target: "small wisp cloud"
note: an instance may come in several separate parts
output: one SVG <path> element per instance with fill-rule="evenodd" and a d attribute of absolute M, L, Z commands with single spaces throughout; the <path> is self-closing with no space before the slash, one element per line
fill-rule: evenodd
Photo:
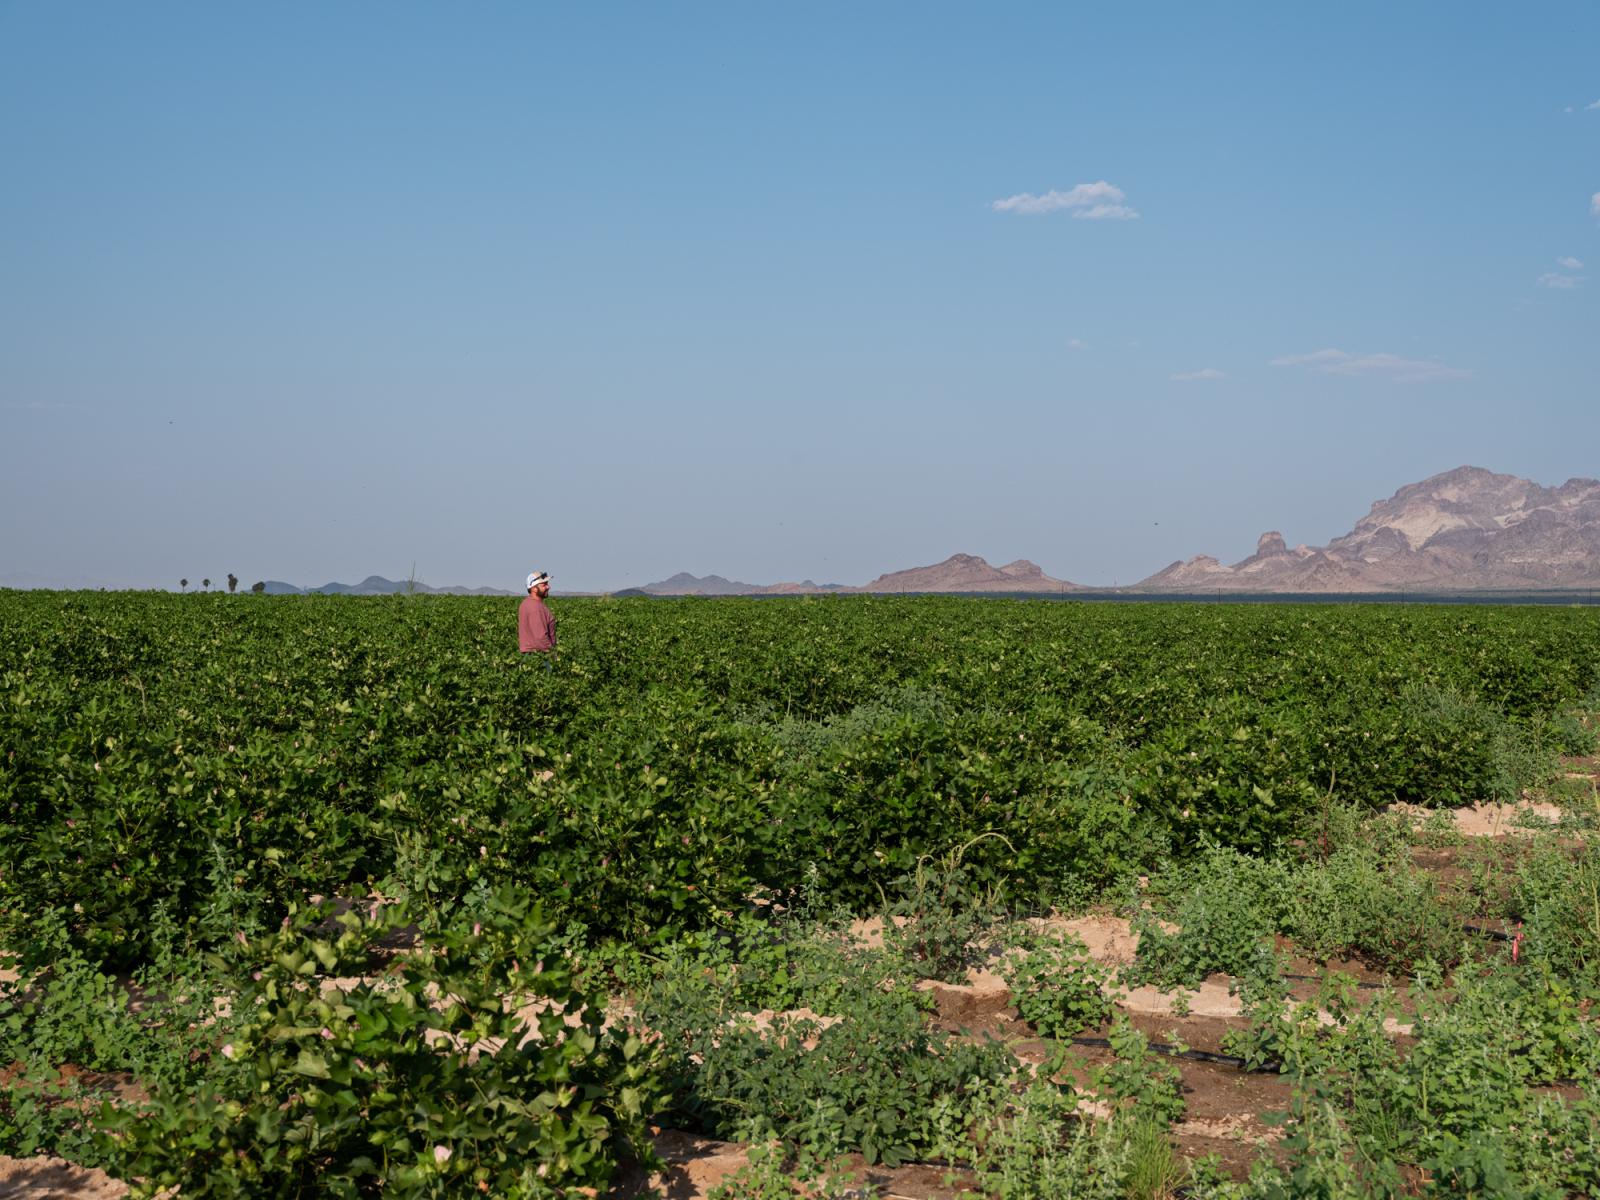
<path fill-rule="evenodd" d="M 1328 348 L 1307 353 L 1287 355 L 1269 360 L 1269 365 L 1277 367 L 1301 367 L 1318 373 L 1357 378 L 1373 378 L 1397 382 L 1421 382 L 1465 379 L 1470 377 L 1470 371 L 1452 367 L 1432 359 L 1411 359 L 1391 353 L 1354 354 L 1338 349 Z"/>
<path fill-rule="evenodd" d="M 1582 282 L 1581 277 L 1554 272 L 1546 272 L 1540 276 L 1536 282 L 1539 286 L 1560 290 L 1571 290 L 1579 287 Z"/>
<path fill-rule="evenodd" d="M 1583 262 L 1574 256 L 1563 256 L 1556 259 L 1557 265 L 1563 270 L 1546 272 L 1536 280 L 1537 285 L 1547 288 L 1561 290 L 1572 290 L 1581 286 L 1584 281 L 1584 277 L 1563 272 L 1576 272 L 1583 268 Z"/>
<path fill-rule="evenodd" d="M 1022 193 L 990 202 L 994 212 L 1030 216 L 1069 210 L 1075 219 L 1096 220 L 1129 220 L 1138 218 L 1138 212 L 1124 203 L 1126 196 L 1122 189 L 1103 180 L 1090 183 L 1079 183 L 1067 191 L 1052 190 L 1042 194 Z"/>
<path fill-rule="evenodd" d="M 1226 373 L 1216 368 L 1206 367 L 1197 370 L 1172 374 L 1169 378 L 1175 382 L 1200 382 L 1220 380 L 1226 378 Z"/>

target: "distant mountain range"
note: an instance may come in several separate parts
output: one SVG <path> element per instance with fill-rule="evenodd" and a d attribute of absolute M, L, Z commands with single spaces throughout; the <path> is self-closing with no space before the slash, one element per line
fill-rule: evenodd
<path fill-rule="evenodd" d="M 808 580 L 797 583 L 784 583 L 769 585 L 756 585 L 726 579 L 718 574 L 698 577 L 686 572 L 680 572 L 668 579 L 631 590 L 635 592 L 660 596 L 683 595 L 730 596 L 768 594 L 834 592 L 850 590 L 841 585 L 832 583 L 820 585 Z"/>
<path fill-rule="evenodd" d="M 979 556 L 956 554 L 938 564 L 887 573 L 862 586 L 849 586 L 833 583 L 819 585 L 809 581 L 756 585 L 728 580 L 716 575 L 698 577 L 685 573 L 636 589 L 641 593 L 660 596 L 683 595 L 764 595 L 834 593 L 846 594 L 1047 592 L 1082 591 L 1083 586 L 1047 576 L 1036 564 L 1023 559 L 996 568 Z"/>
<path fill-rule="evenodd" d="M 1556 488 L 1466 465 L 1402 488 L 1388 500 L 1376 502 L 1352 530 L 1322 547 L 1289 546 L 1277 530 L 1261 534 L 1255 554 L 1230 566 L 1206 554 L 1173 563 L 1127 590 L 1138 592 L 1361 593 L 1600 588 L 1600 480 L 1575 478 Z M 649 595 L 756 595 L 810 593 L 1073 593 L 1092 589 L 1048 576 L 1026 559 L 995 567 L 977 555 L 957 554 L 938 564 L 885 574 L 861 587 L 806 582 L 757 585 L 683 573 L 636 590 Z"/>
<path fill-rule="evenodd" d="M 1376 501 L 1351 530 L 1323 546 L 1289 545 L 1277 530 L 1261 534 L 1254 554 L 1230 565 L 1204 554 L 1172 563 L 1122 593 L 1243 593 L 1358 594 L 1396 592 L 1458 592 L 1482 590 L 1600 589 L 1600 480 L 1576 477 L 1555 488 L 1465 465 L 1403 487 L 1387 500 Z M 955 554 L 938 564 L 889 572 L 860 587 L 810 581 L 757 584 L 685 573 L 615 595 L 708 596 L 811 594 L 967 593 L 1071 594 L 1094 589 L 1047 575 L 1034 563 L 1022 559 L 997 567 L 975 555 Z M 332 582 L 314 588 L 267 580 L 268 594 L 386 595 L 407 592 L 516 597 L 522 593 L 498 588 L 437 587 L 373 575 L 356 584 Z M 96 588 L 106 585 L 89 579 L 53 579 L 17 571 L 0 571 L 0 587 Z"/>
<path fill-rule="evenodd" d="M 375 595 L 409 593 L 496 596 L 506 596 L 520 594 L 508 590 L 483 587 L 473 588 L 455 586 L 433 587 L 419 582 L 391 580 L 377 575 L 372 575 L 357 584 L 333 582 L 316 587 L 304 588 L 277 580 L 265 581 L 264 592 L 274 595 L 310 594 Z"/>
<path fill-rule="evenodd" d="M 1255 554 L 1229 566 L 1205 554 L 1172 564 L 1135 586 L 1140 590 L 1354 593 L 1496 589 L 1592 588 L 1600 585 L 1600 480 L 1574 478 L 1555 488 L 1465 465 L 1402 488 L 1386 501 L 1377 501 L 1352 530 L 1323 547 L 1289 546 L 1276 530 L 1261 534 Z"/>

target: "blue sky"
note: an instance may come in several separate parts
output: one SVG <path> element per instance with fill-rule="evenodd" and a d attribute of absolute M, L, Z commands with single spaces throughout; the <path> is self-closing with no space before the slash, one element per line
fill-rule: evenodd
<path fill-rule="evenodd" d="M 57 4 L 0 3 L 0 577 L 158 587 L 228 573 L 312 584 L 374 573 L 513 588 L 535 566 L 554 573 L 557 590 L 619 588 L 686 570 L 765 582 L 806 577 L 850 583 L 959 552 L 1035 560 L 1051 574 L 1090 584 L 1129 583 L 1195 552 L 1239 559 L 1272 527 L 1294 542 L 1324 543 L 1401 485 L 1466 462 L 1551 483 L 1600 473 L 1600 9 L 1592 4 L 961 6 L 689 6 Z"/>

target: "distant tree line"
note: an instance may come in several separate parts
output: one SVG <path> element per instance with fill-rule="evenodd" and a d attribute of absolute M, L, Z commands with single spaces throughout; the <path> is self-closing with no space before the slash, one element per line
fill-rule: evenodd
<path fill-rule="evenodd" d="M 230 572 L 227 576 L 227 587 L 230 594 L 236 593 L 239 582 L 238 576 Z M 253 594 L 260 595 L 265 593 L 266 581 L 258 581 L 251 585 L 250 590 Z M 180 579 L 180 590 L 186 592 L 190 582 L 186 576 Z M 212 582 L 208 577 L 201 580 L 201 585 L 204 590 L 209 590 Z"/>

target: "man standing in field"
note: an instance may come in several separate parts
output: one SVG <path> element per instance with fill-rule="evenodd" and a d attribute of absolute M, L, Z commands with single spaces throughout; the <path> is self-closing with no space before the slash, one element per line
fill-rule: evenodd
<path fill-rule="evenodd" d="M 551 670 L 556 647 L 555 619 L 545 602 L 549 592 L 549 575 L 544 572 L 533 572 L 526 577 L 527 596 L 519 607 L 518 626 L 520 652 L 524 655 L 537 653 L 543 655 L 546 669 Z"/>

